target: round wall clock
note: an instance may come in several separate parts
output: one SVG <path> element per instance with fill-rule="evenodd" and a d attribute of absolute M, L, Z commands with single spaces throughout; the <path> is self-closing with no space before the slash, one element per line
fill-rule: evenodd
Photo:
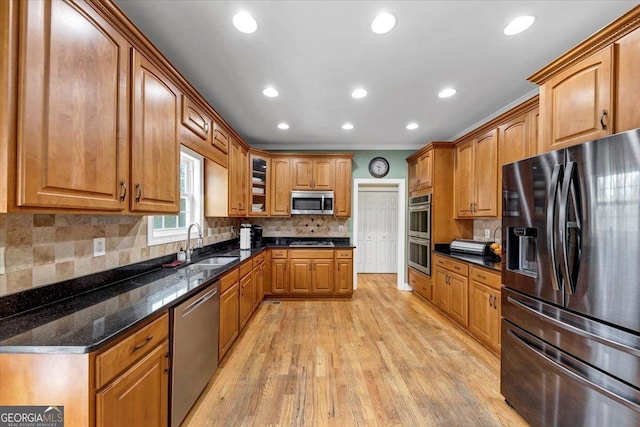
<path fill-rule="evenodd" d="M 381 178 L 387 175 L 389 171 L 389 163 L 385 158 L 381 157 L 376 157 L 371 160 L 369 164 L 369 172 L 372 176 L 377 178 Z"/>

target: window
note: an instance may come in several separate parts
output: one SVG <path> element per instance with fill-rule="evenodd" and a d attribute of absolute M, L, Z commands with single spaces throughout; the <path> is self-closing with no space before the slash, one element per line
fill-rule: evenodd
<path fill-rule="evenodd" d="M 147 246 L 179 241 L 186 241 L 188 226 L 195 221 L 202 225 L 203 217 L 203 157 L 185 147 L 181 147 L 180 176 L 180 210 L 179 215 L 150 216 L 147 229 L 148 233 Z"/>

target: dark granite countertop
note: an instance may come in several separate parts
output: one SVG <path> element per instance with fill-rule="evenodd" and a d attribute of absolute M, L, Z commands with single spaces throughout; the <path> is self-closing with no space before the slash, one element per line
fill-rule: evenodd
<path fill-rule="evenodd" d="M 191 264 L 213 256 L 231 256 L 239 259 L 218 268 L 195 268 L 190 265 L 173 268 L 161 268 L 175 259 L 175 255 L 167 256 L 11 295 L 0 298 L 0 353 L 85 353 L 97 350 L 136 327 L 140 323 L 178 304 L 213 283 L 228 271 L 236 267 L 244 261 L 269 247 L 287 247 L 293 238 L 272 239 L 264 238 L 262 246 L 246 250 L 239 250 L 238 240 L 209 246 L 195 251 Z M 353 247 L 348 239 L 333 239 L 336 248 Z"/>
<path fill-rule="evenodd" d="M 486 268 L 491 269 L 497 272 L 501 272 L 501 261 L 496 261 L 496 259 L 491 257 L 481 256 L 477 256 L 466 254 L 462 254 L 449 251 L 449 244 L 435 244 L 434 253 L 452 258 L 458 260 L 478 265 Z"/>

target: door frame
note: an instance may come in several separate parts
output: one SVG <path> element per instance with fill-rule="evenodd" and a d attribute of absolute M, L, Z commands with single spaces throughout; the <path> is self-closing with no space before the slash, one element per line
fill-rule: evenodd
<path fill-rule="evenodd" d="M 359 204 L 358 200 L 359 196 L 360 187 L 376 186 L 395 187 L 398 195 L 398 226 L 397 230 L 398 242 L 398 253 L 397 264 L 398 268 L 397 277 L 397 289 L 402 290 L 411 290 L 406 281 L 405 255 L 406 243 L 406 183 L 405 179 L 372 179 L 354 178 L 353 217 L 352 241 L 356 244 L 358 240 Z M 353 289 L 357 290 L 357 254 L 358 248 L 354 248 Z"/>

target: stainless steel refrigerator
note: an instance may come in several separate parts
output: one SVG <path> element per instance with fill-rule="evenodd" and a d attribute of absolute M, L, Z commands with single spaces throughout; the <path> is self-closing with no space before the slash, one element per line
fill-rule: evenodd
<path fill-rule="evenodd" d="M 640 128 L 503 166 L 503 204 L 502 221 L 505 256 L 502 271 L 501 392 L 509 404 L 532 426 L 640 426 Z"/>

